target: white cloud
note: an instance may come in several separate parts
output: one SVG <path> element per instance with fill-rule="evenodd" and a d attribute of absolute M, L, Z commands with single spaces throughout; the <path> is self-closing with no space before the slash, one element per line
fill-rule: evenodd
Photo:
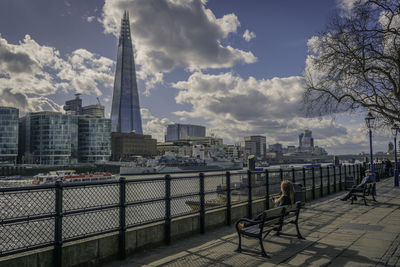
<path fill-rule="evenodd" d="M 89 16 L 86 18 L 87 22 L 92 22 L 95 18 L 95 16 Z"/>
<path fill-rule="evenodd" d="M 251 32 L 247 29 L 246 29 L 243 35 L 243 38 L 248 42 L 256 37 L 256 34 L 253 32 Z"/>
<path fill-rule="evenodd" d="M 362 122 L 345 125 L 341 124 L 329 117 L 319 118 L 312 118 L 306 117 L 303 111 L 302 95 L 304 91 L 303 86 L 303 78 L 298 76 L 283 78 L 264 79 L 258 80 L 252 77 L 246 80 L 231 73 L 224 73 L 217 75 L 213 75 L 196 72 L 185 81 L 177 82 L 172 86 L 180 90 L 175 100 L 179 104 L 188 103 L 192 105 L 192 110 L 182 110 L 174 113 L 182 118 L 200 118 L 206 120 L 208 129 L 229 143 L 233 143 L 243 140 L 243 136 L 259 134 L 267 136 L 267 144 L 278 142 L 288 145 L 297 145 L 298 135 L 306 129 L 312 130 L 316 145 L 326 148 L 329 152 L 348 153 L 353 153 L 368 149 L 367 135 Z M 349 115 L 337 114 L 341 118 L 350 119 Z M 386 142 L 384 139 L 378 144 L 382 147 Z"/>
<path fill-rule="evenodd" d="M 182 67 L 191 71 L 212 68 L 229 68 L 240 63 L 245 64 L 254 63 L 258 59 L 250 52 L 231 47 L 222 45 L 222 41 L 230 34 L 236 33 L 240 23 L 235 14 L 227 14 L 217 19 L 213 12 L 206 8 L 206 1 L 196 0 L 185 1 L 179 0 L 106 0 L 103 9 L 103 23 L 106 33 L 111 33 L 118 37 L 120 23 L 124 10 L 128 10 L 130 15 L 131 33 L 135 48 L 135 63 L 140 66 L 138 70 L 138 78 L 145 80 L 148 89 L 163 81 L 163 73 L 167 73 L 177 67 Z"/>
<path fill-rule="evenodd" d="M 5 39 L 0 36 L 0 94 L 3 105 L 14 106 L 24 111 L 38 111 L 42 109 L 55 110 L 61 110 L 59 106 L 47 97 L 60 92 L 66 92 L 71 91 L 90 95 L 93 94 L 98 96 L 102 95 L 101 88 L 111 88 L 113 81 L 113 73 L 112 69 L 114 65 L 113 61 L 107 58 L 92 53 L 84 49 L 75 50 L 64 58 L 60 56 L 60 52 L 52 47 L 38 44 L 27 34 L 24 39 L 17 44 L 11 44 Z"/>
<path fill-rule="evenodd" d="M 161 119 L 154 116 L 150 113 L 149 109 L 143 108 L 141 108 L 141 114 L 143 122 L 143 130 L 144 134 L 149 134 L 159 142 L 164 142 L 165 136 L 165 132 L 168 124 L 174 123 L 167 118 L 163 118 Z"/>

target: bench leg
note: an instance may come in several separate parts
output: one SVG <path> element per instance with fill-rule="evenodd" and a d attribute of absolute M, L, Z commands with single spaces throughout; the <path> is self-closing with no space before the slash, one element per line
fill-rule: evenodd
<path fill-rule="evenodd" d="M 366 201 L 366 197 L 365 196 L 363 197 L 365 206 L 369 206 L 368 205 Z"/>
<path fill-rule="evenodd" d="M 376 201 L 375 196 L 372 196 L 374 202 L 377 202 L 377 199 Z"/>
<path fill-rule="evenodd" d="M 297 221 L 296 220 L 295 227 L 296 225 L 297 237 L 300 239 L 305 239 L 305 238 L 301 236 L 303 235 L 301 235 Z"/>
<path fill-rule="evenodd" d="M 234 251 L 238 252 L 241 252 L 242 251 L 241 246 L 241 236 L 238 232 L 239 240 L 238 248 Z"/>
<path fill-rule="evenodd" d="M 262 252 L 262 256 L 264 257 L 268 257 L 267 253 L 265 251 L 263 244 L 263 239 L 261 238 L 260 237 L 259 241 Z"/>

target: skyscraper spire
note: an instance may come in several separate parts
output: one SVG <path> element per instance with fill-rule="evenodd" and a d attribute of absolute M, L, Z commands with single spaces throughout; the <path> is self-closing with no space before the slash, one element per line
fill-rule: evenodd
<path fill-rule="evenodd" d="M 130 31 L 129 16 L 129 12 L 125 11 L 121 23 L 121 29 L 118 48 L 117 61 L 114 84 L 112 108 L 111 112 L 112 132 L 123 132 L 128 133 L 133 131 L 138 134 L 143 134 L 142 129 L 142 122 L 141 118 L 139 100 L 133 51 Z"/>

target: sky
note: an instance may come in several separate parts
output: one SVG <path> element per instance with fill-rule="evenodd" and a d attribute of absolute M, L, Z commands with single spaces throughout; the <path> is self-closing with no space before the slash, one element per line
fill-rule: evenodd
<path fill-rule="evenodd" d="M 98 98 L 105 107 L 107 118 L 110 114 L 120 22 L 124 9 L 129 12 L 137 75 L 144 134 L 150 134 L 160 142 L 164 140 L 166 125 L 174 123 L 200 124 L 207 127 L 207 133 L 224 139 L 224 143 L 231 144 L 240 142 L 245 135 L 266 135 L 268 145 L 278 142 L 284 145 L 298 145 L 298 135 L 306 129 L 312 130 L 315 145 L 325 148 L 331 154 L 356 154 L 369 151 L 367 130 L 363 119 L 365 111 L 351 114 L 338 114 L 321 118 L 307 116 L 302 100 L 303 88 L 303 74 L 307 57 L 311 54 L 309 40 L 323 30 L 329 19 L 334 13 L 349 10 L 354 0 L 284 0 L 276 1 L 246 0 L 52 0 L 1 0 L 0 5 L 0 106 L 11 106 L 19 108 L 21 115 L 42 110 L 61 111 L 66 100 L 73 99 L 75 93 L 81 93 L 84 105 L 96 104 Z M 388 131 L 374 129 L 374 152 L 386 151 L 392 138 Z"/>

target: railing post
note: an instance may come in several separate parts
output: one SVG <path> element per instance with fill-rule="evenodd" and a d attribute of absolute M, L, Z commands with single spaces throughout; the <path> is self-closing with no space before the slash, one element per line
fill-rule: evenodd
<path fill-rule="evenodd" d="M 55 246 L 54 253 L 55 265 L 61 267 L 62 265 L 62 246 L 63 242 L 62 235 L 62 228 L 63 206 L 63 185 L 61 181 L 56 181 L 55 186 L 56 184 L 55 191 Z"/>
<path fill-rule="evenodd" d="M 227 171 L 226 174 L 226 196 L 227 220 L 227 225 L 231 225 L 231 175 L 229 171 Z"/>
<path fill-rule="evenodd" d="M 334 185 L 334 193 L 338 192 L 337 191 L 337 187 L 336 174 L 336 166 L 333 167 L 333 171 Z"/>
<path fill-rule="evenodd" d="M 169 175 L 165 175 L 165 241 L 166 245 L 170 245 L 171 243 L 171 176 Z"/>
<path fill-rule="evenodd" d="M 323 169 L 321 165 L 320 167 L 320 197 L 324 196 L 323 195 Z"/>
<path fill-rule="evenodd" d="M 247 173 L 248 179 L 248 218 L 252 218 L 252 185 L 251 178 L 252 174 L 250 170 L 249 169 Z"/>
<path fill-rule="evenodd" d="M 200 181 L 200 232 L 201 234 L 205 233 L 205 196 L 204 177 L 204 173 L 200 173 L 199 175 Z"/>
<path fill-rule="evenodd" d="M 342 183 L 342 166 L 339 166 L 339 190 L 342 191 L 343 190 Z"/>
<path fill-rule="evenodd" d="M 280 180 L 282 183 L 283 179 L 283 171 L 280 167 L 279 172 L 280 170 Z"/>
<path fill-rule="evenodd" d="M 292 183 L 295 183 L 296 182 L 295 177 L 295 170 L 293 166 L 292 171 Z"/>
<path fill-rule="evenodd" d="M 331 185 L 330 180 L 330 175 L 329 166 L 327 166 L 327 181 L 328 189 L 327 194 L 329 195 L 331 190 L 330 189 Z"/>
<path fill-rule="evenodd" d="M 125 237 L 126 229 L 126 178 L 122 177 L 121 177 L 119 181 L 120 190 L 120 201 L 119 205 L 120 207 L 119 212 L 120 216 L 120 222 L 119 241 L 119 249 L 120 259 L 125 259 L 126 257 L 126 241 Z"/>
<path fill-rule="evenodd" d="M 269 174 L 268 169 L 265 170 L 266 182 L 266 207 L 267 211 L 270 207 L 269 208 L 270 200 L 269 202 L 270 197 L 269 192 Z"/>
<path fill-rule="evenodd" d="M 315 181 L 315 170 L 313 166 L 312 168 L 312 198 L 314 201 L 316 197 L 315 194 L 315 188 L 316 190 Z"/>
<path fill-rule="evenodd" d="M 307 202 L 307 194 L 306 179 L 306 171 L 304 167 L 302 168 L 303 184 L 305 195 L 305 202 Z"/>

